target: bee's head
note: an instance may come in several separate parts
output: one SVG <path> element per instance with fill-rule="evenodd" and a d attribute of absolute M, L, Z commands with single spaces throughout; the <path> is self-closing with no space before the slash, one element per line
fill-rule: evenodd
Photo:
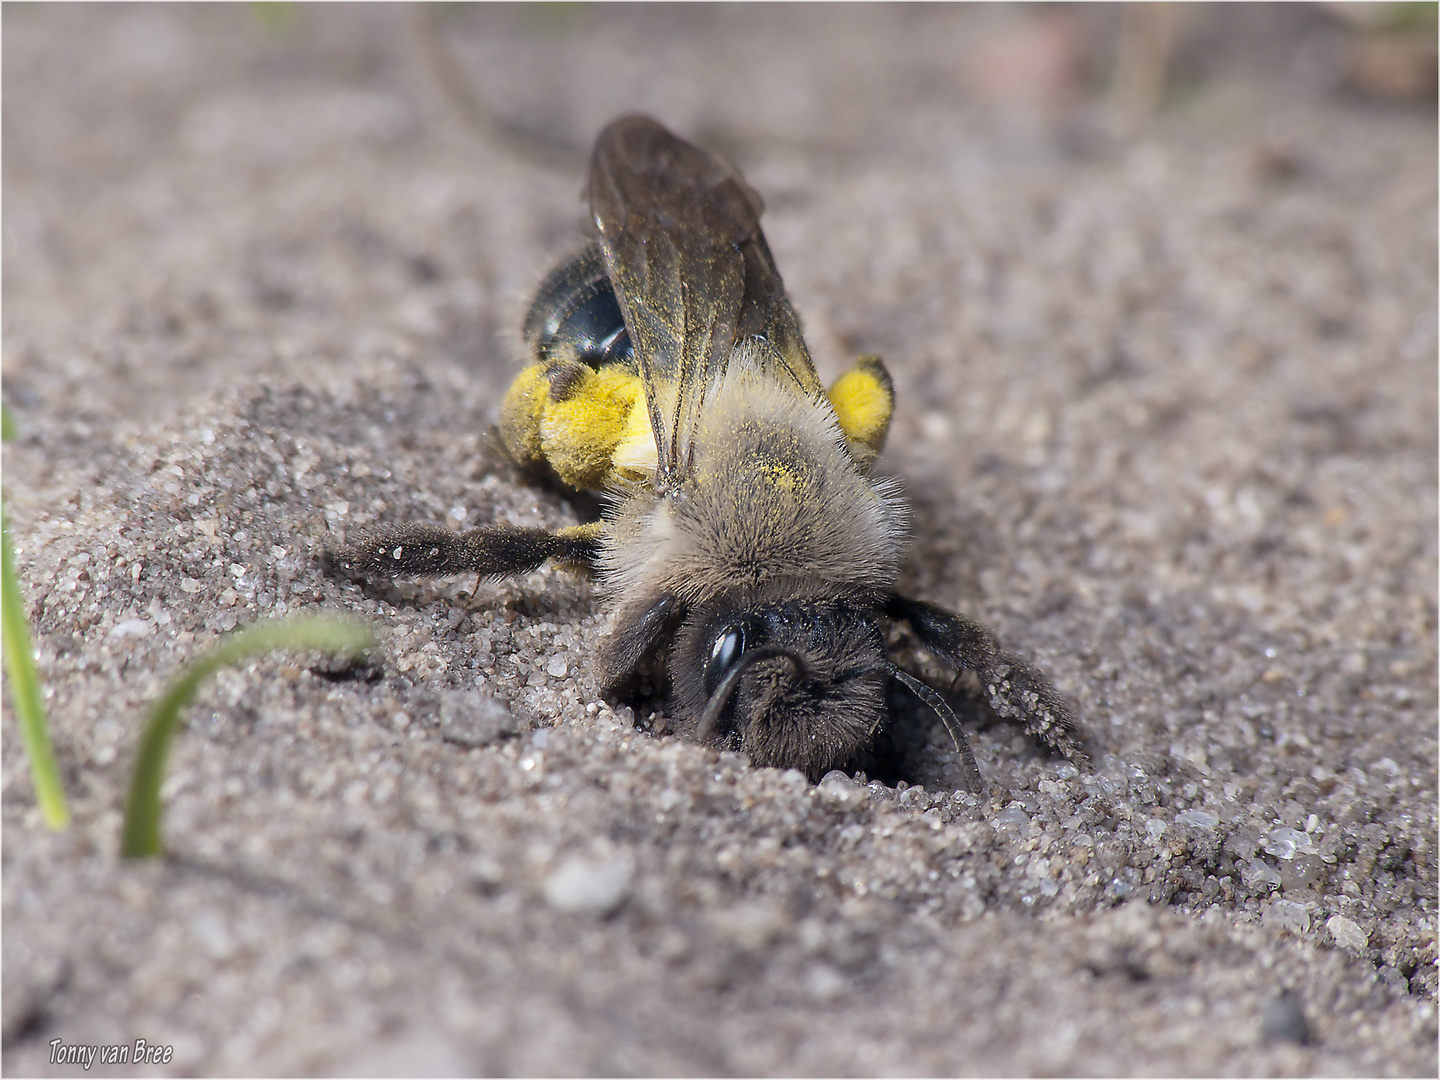
<path fill-rule="evenodd" d="M 680 714 L 695 721 L 697 741 L 744 750 L 756 766 L 797 767 L 814 779 L 847 761 L 868 744 L 886 715 L 885 686 L 890 668 L 875 613 L 844 601 L 803 599 L 750 605 L 724 604 L 690 613 L 671 653 L 670 668 Z"/>

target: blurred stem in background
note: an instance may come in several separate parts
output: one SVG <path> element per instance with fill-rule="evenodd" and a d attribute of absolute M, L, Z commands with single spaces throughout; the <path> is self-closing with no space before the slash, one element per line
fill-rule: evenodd
<path fill-rule="evenodd" d="M 1126 3 L 1123 11 L 1115 74 L 1111 92 L 1112 104 L 1126 123 L 1138 127 L 1150 120 L 1159 109 L 1166 87 L 1175 40 L 1184 20 L 1188 17 L 1187 5 L 1169 2 Z"/>
<path fill-rule="evenodd" d="M 586 150 L 544 133 L 535 131 L 501 116 L 487 104 L 483 94 L 467 75 L 447 38 L 446 30 L 440 23 L 445 5 L 425 2 L 409 6 L 412 29 L 425 63 L 440 89 L 470 130 L 483 140 L 495 139 L 520 156 L 537 164 L 569 173 L 586 160 Z M 530 5 L 527 10 L 551 10 L 549 5 Z"/>
<path fill-rule="evenodd" d="M 299 23 L 299 13 L 297 4 L 280 0 L 253 0 L 247 5 L 256 24 L 265 32 L 278 39 L 289 38 L 296 30 Z"/>
<path fill-rule="evenodd" d="M 1310 5 L 1346 30 L 1340 59 L 1344 84 L 1363 94 L 1389 98 L 1421 98 L 1435 95 L 1437 84 L 1437 26 L 1440 21 L 1440 4 L 1431 2 L 1345 2 L 1333 0 Z M 1171 77 L 1177 42 L 1202 10 L 1202 5 L 1167 2 L 1139 2 L 1124 5 L 1110 100 L 1120 119 L 1132 128 L 1142 127 L 1160 111 Z M 1226 19 L 1225 5 L 1205 5 L 1207 18 Z"/>
<path fill-rule="evenodd" d="M 1440 12 L 1440 4 L 1430 2 L 1363 3 L 1334 2 L 1321 5 L 1324 9 L 1351 29 L 1345 76 L 1354 87 L 1364 92 L 1391 98 L 1433 96 L 1437 87 L 1437 16 Z"/>

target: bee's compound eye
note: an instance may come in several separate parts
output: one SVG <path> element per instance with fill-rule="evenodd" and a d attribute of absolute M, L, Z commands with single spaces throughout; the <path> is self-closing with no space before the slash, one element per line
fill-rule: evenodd
<path fill-rule="evenodd" d="M 740 628 L 728 628 L 713 641 L 707 667 L 722 675 L 731 667 L 740 654 L 743 646 L 743 636 Z"/>
<path fill-rule="evenodd" d="M 727 674 L 747 651 L 762 643 L 764 636 L 762 627 L 748 619 L 721 626 L 712 639 L 704 670 L 705 693 L 712 694 Z"/>

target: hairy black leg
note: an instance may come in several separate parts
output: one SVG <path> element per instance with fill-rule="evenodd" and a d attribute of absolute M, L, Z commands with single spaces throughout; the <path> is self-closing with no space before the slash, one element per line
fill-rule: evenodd
<path fill-rule="evenodd" d="M 610 693 L 619 691 L 633 680 L 640 665 L 654 653 L 661 640 L 684 616 L 685 608 L 675 596 L 667 594 L 637 605 L 628 605 L 617 614 L 614 632 L 599 645 L 595 667 L 601 685 Z"/>
<path fill-rule="evenodd" d="M 534 570 L 549 559 L 593 569 L 601 551 L 601 522 L 549 532 L 543 529 L 495 525 L 459 532 L 435 525 L 417 524 L 379 526 L 361 535 L 354 542 L 325 555 L 330 570 L 344 574 L 382 577 L 431 576 L 471 572 L 484 576 L 510 575 Z"/>
<path fill-rule="evenodd" d="M 907 621 L 922 644 L 953 668 L 974 670 L 984 687 L 992 709 L 1003 718 L 1019 721 L 1030 735 L 1073 760 L 1085 760 L 1087 756 L 1079 740 L 1071 709 L 1042 673 L 1022 658 L 1003 650 L 991 631 L 979 624 L 930 603 L 895 595 L 888 600 L 885 613 L 891 618 Z"/>

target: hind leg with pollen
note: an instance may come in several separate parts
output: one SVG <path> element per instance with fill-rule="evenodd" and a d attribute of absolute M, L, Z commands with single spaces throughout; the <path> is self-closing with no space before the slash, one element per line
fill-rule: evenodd
<path fill-rule="evenodd" d="M 851 455 L 862 471 L 866 471 L 884 446 L 894 408 L 894 390 L 889 374 L 880 358 L 872 355 L 861 355 L 855 367 L 835 381 L 827 395 L 848 443 Z"/>
<path fill-rule="evenodd" d="M 601 490 L 621 480 L 642 479 L 654 465 L 653 442 L 639 377 L 622 364 L 607 364 L 595 369 L 573 360 L 531 365 L 518 375 L 504 399 L 498 429 L 510 458 L 525 468 L 551 473 L 565 485 L 580 490 Z"/>

